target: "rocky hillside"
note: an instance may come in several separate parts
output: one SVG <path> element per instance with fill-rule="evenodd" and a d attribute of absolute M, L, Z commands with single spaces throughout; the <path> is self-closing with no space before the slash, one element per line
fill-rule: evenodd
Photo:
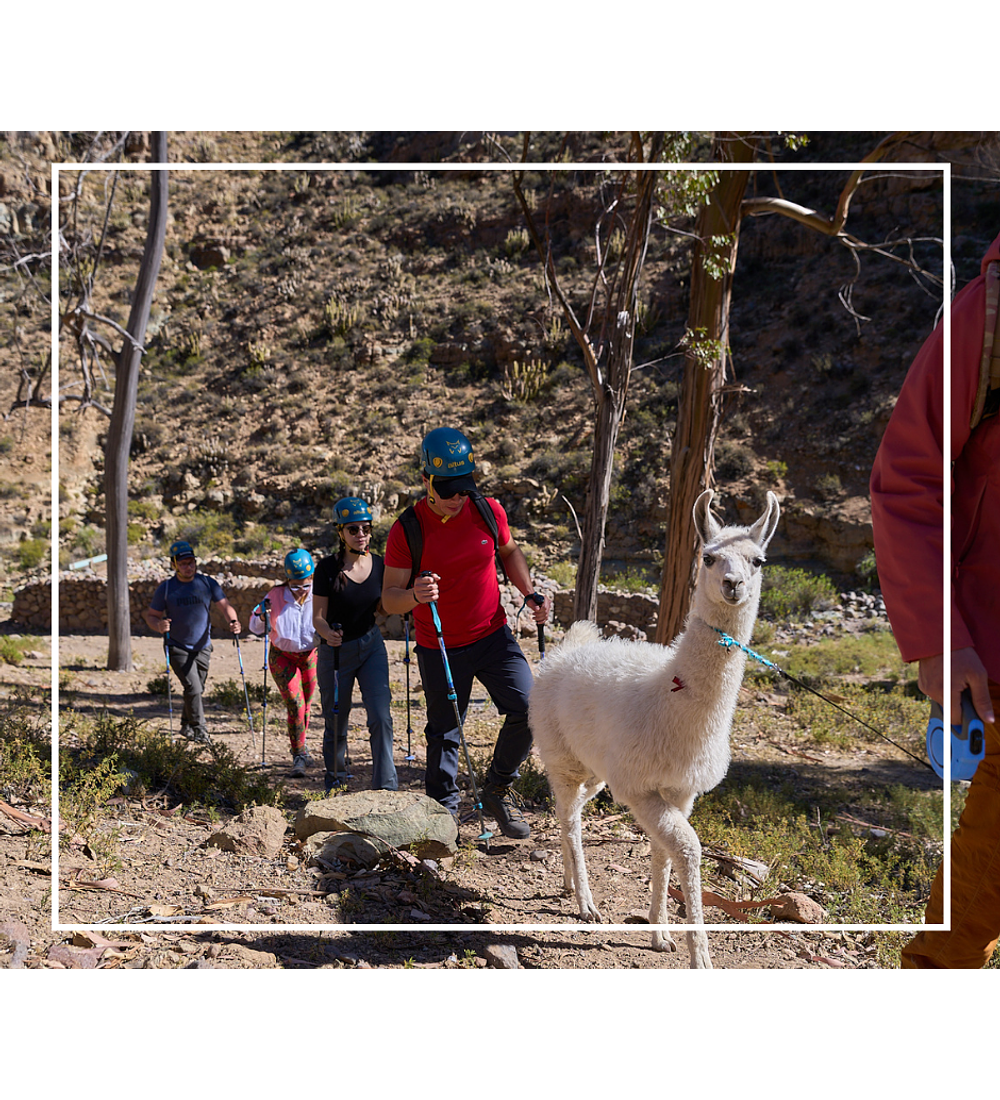
<path fill-rule="evenodd" d="M 299 542 L 318 550 L 331 543 L 330 505 L 346 491 L 360 492 L 380 506 L 383 529 L 418 489 L 417 448 L 424 431 L 444 422 L 462 426 L 475 442 L 484 488 L 504 501 L 530 559 L 545 569 L 572 562 L 589 465 L 591 397 L 580 354 L 543 279 L 506 171 L 480 166 L 498 152 L 481 134 L 182 134 L 170 134 L 170 160 L 189 163 L 274 162 L 275 168 L 172 171 L 167 246 L 147 338 L 131 467 L 133 536 L 135 557 L 158 556 L 173 536 L 190 536 L 205 553 L 267 554 Z M 850 576 L 871 550 L 865 487 L 872 458 L 908 362 L 933 323 L 940 293 L 885 256 L 861 252 L 859 266 L 844 246 L 785 218 L 744 221 L 733 298 L 731 341 L 735 376 L 717 455 L 718 486 L 732 505 L 770 487 L 783 497 L 783 526 L 774 549 L 785 558 Z M 641 333 L 609 520 L 606 572 L 655 574 L 667 498 L 667 469 L 682 362 L 677 350 L 686 322 L 691 221 L 676 217 L 653 231 L 643 280 Z M 124 325 L 149 213 L 146 171 L 120 171 L 109 214 L 110 172 L 61 173 L 61 309 L 75 301 L 75 280 L 90 277 L 97 241 L 104 240 L 94 280 L 94 313 Z M 62 564 L 103 552 L 102 445 L 108 419 L 97 407 L 79 409 L 78 359 L 70 333 L 64 333 L 61 361 L 59 552 Z M 20 408 L 10 414 L 0 449 L 0 535 L 11 585 L 29 563 L 25 546 L 47 533 L 47 410 Z M 920 264 L 940 275 L 943 198 L 940 173 L 881 167 L 862 185 L 851 208 L 849 230 L 866 243 L 910 237 Z M 538 214 L 550 226 L 558 274 L 581 312 L 593 285 L 594 225 L 609 174 L 579 167 L 529 170 L 524 182 Z M 43 250 L 48 159 L 83 159 L 93 135 L 9 135 L 0 150 L 0 228 L 10 257 Z M 848 173 L 807 162 L 856 160 L 879 136 L 823 134 L 752 177 L 752 193 L 780 195 L 825 213 L 831 212 Z M 5 269 L 2 368 L 7 406 L 17 397 L 15 379 L 42 369 L 48 322 L 44 263 Z M 996 184 L 962 179 L 952 195 L 959 281 L 972 274 L 997 222 Z M 894 154 L 897 160 L 976 162 L 978 134 L 927 134 Z M 567 156 L 581 163 L 620 153 L 616 136 L 573 135 Z M 94 402 L 110 405 L 114 364 L 105 352 L 95 375 Z M 530 151 L 541 162 L 559 158 L 558 137 L 539 134 Z M 110 323 L 91 323 L 116 348 L 122 340 Z M 146 156 L 143 134 L 125 149 L 134 162 Z M 311 171 L 305 166 L 334 159 L 349 166 Z M 516 157 L 520 139 L 507 134 L 498 139 Z M 427 164 L 399 170 L 388 160 Z"/>

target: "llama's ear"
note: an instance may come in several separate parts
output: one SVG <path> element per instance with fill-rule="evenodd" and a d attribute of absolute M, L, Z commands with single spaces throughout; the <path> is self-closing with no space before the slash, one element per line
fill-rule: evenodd
<path fill-rule="evenodd" d="M 693 518 L 696 529 L 703 544 L 711 542 L 721 530 L 721 526 L 710 511 L 710 503 L 714 496 L 714 490 L 707 489 L 698 496 L 693 509 Z"/>
<path fill-rule="evenodd" d="M 750 535 L 761 548 L 765 550 L 776 530 L 780 513 L 780 508 L 777 498 L 773 492 L 767 491 L 767 507 L 764 513 L 750 529 Z"/>

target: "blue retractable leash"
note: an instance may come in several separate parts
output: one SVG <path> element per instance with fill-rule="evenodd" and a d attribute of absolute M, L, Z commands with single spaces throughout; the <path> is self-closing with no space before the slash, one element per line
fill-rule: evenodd
<path fill-rule="evenodd" d="M 815 695 L 819 698 L 915 760 L 924 767 L 935 770 L 941 776 L 936 766 L 920 758 L 853 713 L 802 681 L 792 676 L 777 665 L 716 627 L 709 625 L 712 630 L 722 636 L 718 644 L 728 649 L 735 646 L 764 666 L 770 668 L 784 678 Z"/>
<path fill-rule="evenodd" d="M 985 753 L 984 725 L 973 707 L 970 693 L 966 690 L 962 694 L 962 724 L 951 724 L 950 746 L 951 764 L 951 780 L 970 781 Z M 932 702 L 926 737 L 927 755 L 937 776 L 944 777 L 944 726 L 943 711 L 940 704 Z"/>
<path fill-rule="evenodd" d="M 489 839 L 494 835 L 486 829 L 482 805 L 465 738 L 462 720 L 442 632 L 442 625 L 435 600 L 431 601 L 429 605 L 442 658 L 449 699 L 452 703 L 471 785 L 474 804 L 478 813 L 481 831 L 478 839 L 484 841 L 488 849 Z M 430 571 L 423 571 L 420 575 L 431 575 Z"/>

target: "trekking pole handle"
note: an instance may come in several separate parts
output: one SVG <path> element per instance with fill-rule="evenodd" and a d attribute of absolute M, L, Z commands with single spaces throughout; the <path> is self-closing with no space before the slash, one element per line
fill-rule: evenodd
<path fill-rule="evenodd" d="M 430 570 L 422 570 L 417 576 L 418 580 L 425 577 L 433 578 L 437 575 Z M 417 596 L 415 590 L 415 586 L 414 584 L 413 594 L 418 604 L 422 601 Z M 428 600 L 427 603 L 433 604 L 436 600 Z"/>
<path fill-rule="evenodd" d="M 540 657 L 544 657 L 545 650 L 544 627 L 544 623 L 537 623 L 537 637 Z M 531 601 L 538 607 L 543 607 L 545 600 L 544 595 L 536 591 L 531 593 L 526 597 L 526 601 Z"/>

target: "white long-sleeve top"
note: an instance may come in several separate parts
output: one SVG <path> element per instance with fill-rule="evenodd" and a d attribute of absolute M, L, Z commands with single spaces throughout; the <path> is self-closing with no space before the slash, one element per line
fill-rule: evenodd
<path fill-rule="evenodd" d="M 312 620 L 313 594 L 311 584 L 303 604 L 299 604 L 287 585 L 281 584 L 273 587 L 265 597 L 270 600 L 271 631 L 269 637 L 273 646 L 287 652 L 306 652 L 316 647 L 316 638 Z M 249 628 L 254 634 L 263 635 L 265 627 L 262 609 L 259 605 L 250 616 Z"/>

